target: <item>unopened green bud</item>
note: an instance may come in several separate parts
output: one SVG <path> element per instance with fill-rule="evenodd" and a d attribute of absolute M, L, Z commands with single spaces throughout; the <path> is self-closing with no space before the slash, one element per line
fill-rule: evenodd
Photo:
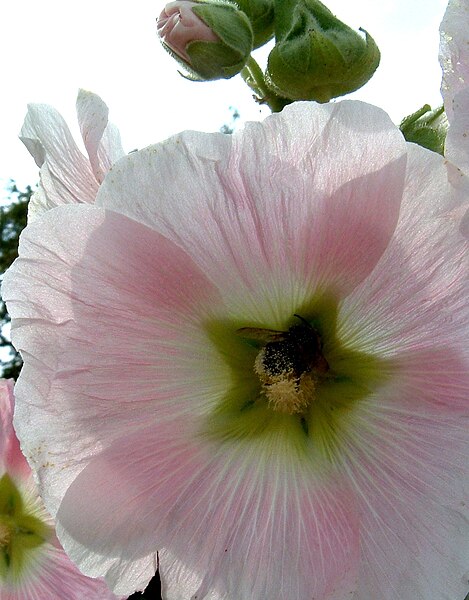
<path fill-rule="evenodd" d="M 444 156 L 445 141 L 448 128 L 448 121 L 443 106 L 432 110 L 430 105 L 426 104 L 419 110 L 403 119 L 400 125 L 400 128 L 406 140 L 417 144 Z"/>
<path fill-rule="evenodd" d="M 236 0 L 237 6 L 247 15 L 252 27 L 254 35 L 253 48 L 257 48 L 263 45 L 273 37 L 274 33 L 274 0 Z"/>
<path fill-rule="evenodd" d="M 231 78 L 242 70 L 252 50 L 253 38 L 252 27 L 246 15 L 231 2 L 196 0 L 197 1 L 178 0 L 167 5 L 157 20 L 157 29 L 163 45 L 186 70 L 190 79 L 201 81 Z"/>
<path fill-rule="evenodd" d="M 356 32 L 339 20 L 319 0 L 276 0 L 275 32 L 276 44 L 269 56 L 266 78 L 267 84 L 278 95 L 294 100 L 315 100 L 319 102 L 327 102 L 331 99 L 351 92 L 363 86 L 372 76 L 379 64 L 380 52 L 373 39 L 366 31 Z"/>

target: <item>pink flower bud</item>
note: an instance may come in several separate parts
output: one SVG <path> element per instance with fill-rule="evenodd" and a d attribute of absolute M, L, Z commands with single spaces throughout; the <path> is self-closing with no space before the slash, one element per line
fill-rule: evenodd
<path fill-rule="evenodd" d="M 186 50 L 187 44 L 194 41 L 218 42 L 219 38 L 213 32 L 192 10 L 198 3 L 187 0 L 176 0 L 176 1 L 168 3 L 161 13 L 157 21 L 157 32 L 163 43 L 184 60 L 190 64 L 191 62 Z"/>

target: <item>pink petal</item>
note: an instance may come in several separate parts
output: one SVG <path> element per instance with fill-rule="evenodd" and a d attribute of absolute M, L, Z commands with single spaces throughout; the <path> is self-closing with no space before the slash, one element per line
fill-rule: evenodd
<path fill-rule="evenodd" d="M 118 129 L 108 121 L 108 108 L 97 95 L 80 89 L 77 100 L 77 110 L 79 123 L 83 139 L 89 158 L 85 158 L 78 148 L 64 120 L 56 110 L 49 106 L 40 104 L 30 105 L 20 136 L 40 168 L 41 179 L 38 190 L 32 196 L 28 211 L 29 220 L 33 219 L 47 210 L 63 204 L 76 203 L 93 203 L 100 183 L 114 162 L 124 155 Z"/>
<path fill-rule="evenodd" d="M 126 432 L 138 431 L 156 419 L 176 418 L 180 432 L 194 428 L 195 416 L 205 415 L 215 398 L 226 389 L 228 368 L 200 324 L 219 303 L 218 294 L 186 254 L 159 234 L 118 214 L 91 207 L 68 206 L 46 213 L 39 223 L 30 225 L 22 235 L 21 258 L 5 277 L 3 293 L 12 314 L 15 344 L 24 352 L 26 365 L 17 389 L 18 405 L 16 425 L 29 461 L 38 469 L 49 510 L 55 515 L 66 489 L 91 457 Z M 46 453 L 53 444 L 54 460 Z M 148 575 L 146 571 L 141 584 L 147 584 Z"/>
<path fill-rule="evenodd" d="M 469 18 L 469 0 L 450 0 L 440 27 L 440 62 L 443 72 L 441 91 L 444 99 L 445 109 L 448 118 L 452 123 L 453 115 L 457 115 L 457 107 L 452 104 L 458 92 L 469 85 L 469 34 L 467 26 Z"/>
<path fill-rule="evenodd" d="M 89 157 L 92 170 L 98 183 L 102 182 L 105 174 L 116 160 L 120 158 L 125 154 L 121 145 L 119 131 L 115 127 L 108 123 L 108 117 L 109 109 L 99 96 L 90 92 L 84 90 L 80 90 L 77 99 L 77 110 L 78 120 L 83 140 Z"/>
<path fill-rule="evenodd" d="M 91 461 L 68 489 L 57 515 L 62 540 L 70 554 L 78 559 L 74 540 L 89 547 L 98 557 L 104 553 L 137 559 L 157 547 L 168 546 L 190 571 L 206 574 L 190 594 L 202 598 L 213 590 L 223 598 L 262 600 L 266 598 L 286 598 L 297 600 L 312 597 L 346 600 L 354 588 L 358 555 L 358 530 L 353 498 L 346 487 L 320 476 L 309 460 L 301 463 L 280 435 L 277 440 L 262 440 L 227 446 L 189 438 L 178 433 L 175 423 L 156 423 L 144 430 L 121 438 Z M 164 578 L 171 578 L 174 565 L 169 564 Z"/>
<path fill-rule="evenodd" d="M 335 104 L 318 106 L 311 103 L 296 103 L 261 123 L 249 123 L 241 133 L 230 136 L 186 132 L 161 144 L 130 155 L 116 165 L 101 186 L 97 200 L 98 204 L 126 214 L 161 232 L 185 249 L 222 292 L 232 311 L 244 310 L 248 301 L 252 317 L 271 315 L 272 326 L 280 321 L 271 298 L 281 296 L 291 299 L 291 305 L 281 309 L 288 315 L 319 288 L 347 294 L 371 271 L 387 245 L 396 225 L 402 193 L 405 164 L 405 145 L 399 133 L 385 114 L 370 106 L 349 101 Z"/>
<path fill-rule="evenodd" d="M 51 206 L 58 206 L 62 204 L 81 202 L 94 202 L 98 186 L 88 161 L 80 152 L 64 120 L 56 110 L 48 105 L 38 104 L 32 104 L 28 106 L 28 111 L 20 134 L 20 138 L 31 153 L 40 167 L 44 166 L 48 169 L 45 174 L 41 173 L 41 184 Z"/>
<path fill-rule="evenodd" d="M 0 468 L 0 476 L 5 472 L 21 479 L 26 479 L 31 475 L 31 471 L 20 449 L 20 445 L 13 427 L 13 419 L 14 399 L 13 392 L 14 380 L 0 379 Z"/>
<path fill-rule="evenodd" d="M 449 368 L 447 359 L 455 353 L 461 357 L 459 362 L 453 364 L 456 385 L 467 369 L 467 342 L 469 331 L 468 304 L 468 243 L 459 231 L 461 209 L 465 210 L 464 199 L 447 181 L 445 161 L 440 157 L 415 145 L 409 145 L 409 157 L 408 172 L 400 219 L 394 238 L 369 277 L 343 304 L 340 320 L 339 335 L 356 349 L 389 359 L 439 350 L 443 353 L 438 365 L 444 369 Z M 458 406 L 468 401 L 456 392 Z"/>
<path fill-rule="evenodd" d="M 428 406 L 406 382 L 400 385 L 400 373 L 396 374 L 388 386 L 356 407 L 348 433 L 350 442 L 344 464 L 361 505 L 361 569 L 356 597 L 362 600 L 393 600 L 397 598 L 427 600 L 463 598 L 468 591 L 467 572 L 467 557 L 469 553 L 467 490 L 468 486 L 467 457 L 469 452 L 467 415 L 454 418 L 444 412 Z"/>
<path fill-rule="evenodd" d="M 119 598 L 113 594 L 103 580 L 89 578 L 80 573 L 60 547 L 47 543 L 40 548 L 40 554 L 37 558 L 35 566 L 28 580 L 14 588 L 0 586 L 0 597 L 4 600 L 115 600 Z"/>

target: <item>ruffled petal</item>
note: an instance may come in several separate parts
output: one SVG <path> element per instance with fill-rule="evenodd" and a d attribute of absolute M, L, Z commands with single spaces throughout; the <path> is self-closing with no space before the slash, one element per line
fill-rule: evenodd
<path fill-rule="evenodd" d="M 119 131 L 113 126 L 108 123 L 108 117 L 109 109 L 99 96 L 90 92 L 81 89 L 78 94 L 76 106 L 79 125 L 82 136 L 89 158 L 92 170 L 96 179 L 100 184 L 103 181 L 105 173 L 109 170 L 113 163 L 125 154 L 121 144 Z"/>
<path fill-rule="evenodd" d="M 98 185 L 88 161 L 79 150 L 62 116 L 53 107 L 42 104 L 32 104 L 28 106 L 28 111 L 20 134 L 20 138 L 34 157 L 39 167 L 46 166 L 48 171 L 43 174 L 41 169 L 41 184 L 50 206 L 58 206 L 64 204 L 82 202 L 93 202 L 97 193 Z"/>
<path fill-rule="evenodd" d="M 319 106 L 308 103 L 296 103 L 261 123 L 249 123 L 241 133 L 230 136 L 186 132 L 161 144 L 129 155 L 114 166 L 98 192 L 98 204 L 140 220 L 177 243 L 190 255 L 219 289 L 231 311 L 246 314 L 246 304 L 252 319 L 276 325 L 319 288 L 332 290 L 340 295 L 348 294 L 372 269 L 388 244 L 397 220 L 403 187 L 405 167 L 405 145 L 399 132 L 383 112 L 362 103 L 343 102 L 338 104 Z M 277 305 L 287 298 L 288 307 Z"/>
<path fill-rule="evenodd" d="M 469 0 L 450 0 L 440 27 L 440 62 L 443 72 L 441 91 L 443 96 L 446 114 L 451 123 L 459 108 L 453 105 L 453 101 L 458 92 L 469 85 L 469 37 L 467 25 L 469 18 Z"/>

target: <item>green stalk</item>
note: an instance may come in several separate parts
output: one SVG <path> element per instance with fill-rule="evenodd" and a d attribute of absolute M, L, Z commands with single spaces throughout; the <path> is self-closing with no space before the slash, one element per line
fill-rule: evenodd
<path fill-rule="evenodd" d="M 252 56 L 250 56 L 246 64 L 240 73 L 245 82 L 254 93 L 256 101 L 260 104 L 267 104 L 272 112 L 279 112 L 288 104 L 292 102 L 291 100 L 278 96 L 268 88 L 265 82 L 264 74 L 258 64 Z"/>

